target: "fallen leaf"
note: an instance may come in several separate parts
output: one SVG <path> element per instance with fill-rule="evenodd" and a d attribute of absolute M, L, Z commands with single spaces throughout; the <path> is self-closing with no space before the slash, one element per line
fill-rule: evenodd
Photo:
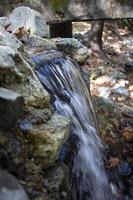
<path fill-rule="evenodd" d="M 122 134 L 124 138 L 128 141 L 129 141 L 133 140 L 133 128 L 129 127 L 128 127 L 126 128 L 125 128 Z"/>
<path fill-rule="evenodd" d="M 20 40 L 28 37 L 31 31 L 30 27 L 29 29 L 27 29 L 23 26 L 24 27 L 19 27 L 14 34 L 19 40 L 20 38 Z"/>
<path fill-rule="evenodd" d="M 112 168 L 118 166 L 118 165 L 120 162 L 119 158 L 115 157 L 111 157 L 109 160 L 109 167 Z"/>

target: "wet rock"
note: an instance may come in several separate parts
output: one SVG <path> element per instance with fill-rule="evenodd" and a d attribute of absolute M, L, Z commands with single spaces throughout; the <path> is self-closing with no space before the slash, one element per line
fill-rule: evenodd
<path fill-rule="evenodd" d="M 88 68 L 85 67 L 81 68 L 81 71 L 80 69 L 82 77 L 86 84 L 89 89 L 90 87 L 90 74 Z"/>
<path fill-rule="evenodd" d="M 50 104 L 50 97 L 39 81 L 33 70 L 34 65 L 26 53 L 22 46 L 14 49 L 6 43 L 6 45 L 2 37 L 3 47 L 1 44 L 0 59 L 0 82 L 2 86 L 12 90 L 18 93 L 23 95 L 25 102 L 23 110 L 23 115 L 20 120 L 20 133 L 15 132 L 18 139 L 18 141 L 24 150 L 24 155 L 25 159 L 29 159 L 29 154 L 35 159 L 35 163 L 37 163 L 42 166 L 46 167 L 55 161 L 58 155 L 57 156 L 60 145 L 64 142 L 63 141 L 67 134 L 68 136 L 69 122 L 66 118 L 61 116 L 57 114 L 52 114 L 52 110 Z M 17 120 L 19 107 L 17 108 L 18 97 L 13 92 L 12 96 L 8 94 L 8 106 L 9 117 L 12 117 L 11 124 L 14 122 L 14 118 Z M 8 116 L 7 109 L 5 115 L 2 114 L 3 119 L 7 120 Z M 14 154 L 12 144 L 9 152 Z M 13 109 L 16 106 L 16 115 L 14 116 Z M 11 97 L 13 98 L 13 106 L 10 102 Z M 28 143 L 29 147 L 27 151 L 27 143 L 25 143 L 25 138 Z M 5 93 L 3 98 L 6 99 L 6 95 Z M 18 156 L 18 163 L 21 162 Z M 14 136 L 11 140 L 15 141 Z M 5 109 L 5 108 L 2 104 L 2 108 Z M 19 134 L 21 135 L 19 139 Z M 54 54 L 50 53 L 54 56 Z"/>
<path fill-rule="evenodd" d="M 9 108 L 12 104 L 11 103 L 15 104 L 15 108 L 14 111 L 16 111 L 15 120 L 19 120 L 16 127 L 7 131 L 0 130 L 0 162 L 2 166 L 13 173 L 17 176 L 19 176 L 22 181 L 21 183 L 25 186 L 26 190 L 32 199 L 59 199 L 59 196 L 57 190 L 59 187 L 53 186 L 53 190 L 50 190 L 52 194 L 50 198 L 49 197 L 48 189 L 44 188 L 43 184 L 42 168 L 46 168 L 52 164 L 54 164 L 56 159 L 57 159 L 60 147 L 65 140 L 68 136 L 69 128 L 69 121 L 65 118 L 54 112 L 50 105 L 50 97 L 46 90 L 43 87 L 34 72 L 35 67 L 33 63 L 24 48 L 23 44 L 16 39 L 13 35 L 9 33 L 0 25 L 0 83 L 1 87 L 5 88 L 9 91 L 13 91 L 13 98 L 10 94 L 6 101 L 9 101 Z M 17 113 L 18 108 L 16 104 L 18 99 L 16 95 L 16 101 L 15 98 L 15 94 L 19 94 L 23 97 L 25 101 L 22 113 L 20 109 L 20 119 Z M 62 56 L 62 53 L 54 53 L 49 53 L 49 60 L 51 56 L 52 57 L 57 58 L 57 55 Z M 6 118 L 11 116 L 7 113 Z M 4 94 L 4 100 L 6 97 L 5 92 Z M 11 97 L 14 99 L 10 102 Z M 1 117 L 4 117 L 3 112 Z M 14 120 L 13 114 L 11 115 Z M 3 105 L 1 109 L 4 109 Z M 58 178 L 60 175 L 58 172 Z M 25 200 L 24 197 L 21 199 Z M 11 197 L 10 200 L 14 198 Z M 7 111 L 10 112 L 10 109 Z M 60 184 L 60 181 L 57 182 Z M 58 196 L 57 198 L 54 196 Z"/>
<path fill-rule="evenodd" d="M 24 98 L 20 95 L 10 90 L 4 89 L 5 88 L 0 88 L 0 119 L 0 129 L 4 129 L 8 130 L 12 128 L 15 124 L 18 119 L 24 105 Z"/>
<path fill-rule="evenodd" d="M 28 200 L 28 197 L 21 185 L 19 184 L 18 180 L 8 173 L 6 171 L 0 170 L 0 200 Z"/>
<path fill-rule="evenodd" d="M 29 38 L 26 42 L 27 47 L 29 54 L 30 52 L 33 53 L 37 53 L 43 51 L 49 50 L 53 50 L 57 48 L 55 44 L 50 40 L 43 38 L 40 37 L 35 35 L 31 35 L 33 36 L 29 36 Z"/>
<path fill-rule="evenodd" d="M 36 63 L 36 65 L 39 65 L 40 64 L 40 60 L 45 60 L 47 63 L 50 59 L 51 60 L 55 58 L 57 58 L 55 59 L 63 57 L 63 53 L 59 51 L 55 50 L 50 50 L 52 51 L 48 51 L 36 54 L 31 55 L 31 57 L 34 63 Z"/>
<path fill-rule="evenodd" d="M 64 162 L 66 156 L 68 152 L 68 147 L 66 143 L 61 146 L 59 154 L 58 159 L 60 162 Z"/>
<path fill-rule="evenodd" d="M 29 28 L 32 35 L 33 34 L 37 35 L 41 37 L 49 37 L 49 30 L 48 26 L 45 21 L 41 14 L 38 12 L 37 11 L 25 6 L 21 6 L 13 10 L 12 14 L 9 17 L 9 21 L 11 25 L 10 24 L 9 30 L 13 32 L 15 32 L 18 28 L 23 27 L 24 27 L 28 30 Z"/>
<path fill-rule="evenodd" d="M 9 84 L 16 81 L 18 82 L 22 80 L 22 75 L 21 71 L 19 74 L 18 68 L 17 70 L 14 60 L 15 56 L 15 50 L 14 50 L 10 47 L 6 46 L 2 46 L 1 44 L 0 49 L 0 82 L 6 82 L 4 83 Z"/>
<path fill-rule="evenodd" d="M 127 98 L 129 97 L 129 93 L 127 88 L 121 86 L 117 88 L 116 88 L 113 93 L 118 95 L 125 96 L 123 97 Z"/>
<path fill-rule="evenodd" d="M 56 160 L 59 152 L 59 148 L 64 141 L 68 138 L 69 134 L 69 121 L 64 117 L 60 116 L 60 115 L 55 113 L 47 123 L 47 124 L 42 123 L 38 125 L 35 125 L 29 126 L 28 134 L 27 134 L 30 152 L 30 153 L 35 159 L 37 163 L 41 163 L 44 168 L 48 167 L 51 164 Z"/>
<path fill-rule="evenodd" d="M 64 167 L 57 166 L 53 166 L 51 167 L 50 168 L 45 170 L 44 172 L 45 184 L 44 182 L 45 186 L 45 187 L 49 195 L 49 198 L 47 199 L 54 199 L 54 200 L 58 199 L 62 199 L 62 192 L 65 193 L 64 190 L 66 191 L 67 190 L 66 186 L 67 188 L 67 182 L 66 178 L 67 179 L 66 175 L 68 174 L 68 170 Z M 63 195 L 65 196 L 65 194 Z M 63 198 L 65 199 L 67 198 Z"/>
<path fill-rule="evenodd" d="M 1 38 L 0 44 L 4 44 L 0 46 L 0 82 L 2 86 L 10 89 L 10 88 L 14 91 L 21 94 L 22 93 L 25 99 L 25 104 L 31 106 L 43 107 L 47 107 L 48 104 L 50 100 L 49 94 L 47 92 L 43 87 L 39 81 L 37 77 L 33 71 L 32 68 L 34 65 L 31 61 L 27 54 L 24 50 L 22 44 L 17 42 L 18 40 L 12 35 L 8 33 L 4 30 L 4 32 Z M 8 38 L 8 40 L 5 39 Z"/>
<path fill-rule="evenodd" d="M 57 39 L 53 39 L 53 40 L 57 46 L 57 48 L 66 54 L 75 59 L 80 63 L 84 63 L 86 60 L 88 56 L 88 48 L 80 43 L 77 39 L 71 38 L 55 38 Z"/>

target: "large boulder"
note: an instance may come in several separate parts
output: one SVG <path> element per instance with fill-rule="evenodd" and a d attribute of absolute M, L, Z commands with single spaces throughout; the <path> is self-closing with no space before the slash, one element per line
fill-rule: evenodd
<path fill-rule="evenodd" d="M 24 100 L 23 96 L 20 95 L 10 90 L 4 89 L 5 88 L 0 88 L 0 114 L 1 112 L 0 119 L 0 129 L 6 129 L 8 130 L 12 128 L 18 119 L 21 112 L 24 104 Z M 14 111 L 15 109 L 15 113 Z"/>
<path fill-rule="evenodd" d="M 27 30 L 29 29 L 31 33 L 37 35 L 41 37 L 49 37 L 49 28 L 45 21 L 45 20 L 39 12 L 30 8 L 25 6 L 21 6 L 13 10 L 13 11 L 9 17 L 9 25 L 10 23 L 9 29 L 10 31 L 15 32 L 21 27 L 23 27 Z"/>
<path fill-rule="evenodd" d="M 54 42 L 53 43 L 50 39 L 42 38 L 38 36 L 34 35 L 30 35 L 29 37 L 25 42 L 26 48 L 29 54 L 33 54 L 38 53 L 44 51 L 57 49 L 57 48 Z"/>
<path fill-rule="evenodd" d="M 6 17 L 0 17 L 0 25 L 5 26 L 7 26 L 9 23 L 8 18 Z"/>
<path fill-rule="evenodd" d="M 57 47 L 57 49 L 63 52 L 67 55 L 75 59 L 80 63 L 84 63 L 89 55 L 88 52 L 88 48 L 80 43 L 77 39 L 71 38 L 56 38 L 51 40 L 54 41 Z"/>
<path fill-rule="evenodd" d="M 5 30 L 4 25 L 3 26 L 1 22 L 0 27 L 0 45 L 4 45 L 5 46 L 10 47 L 15 50 L 21 49 L 22 47 L 22 43 L 18 40 L 11 34 Z"/>
<path fill-rule="evenodd" d="M 53 167 L 58 156 L 62 143 L 67 139 L 69 131 L 69 121 L 64 117 L 56 113 L 50 104 L 50 97 L 47 91 L 43 88 L 34 71 L 35 66 L 34 65 L 23 45 L 16 37 L 5 30 L 3 21 L 0 26 L 0 104 L 0 165 L 18 177 L 31 199 L 38 200 L 46 199 L 47 200 L 53 199 L 53 195 L 57 199 L 59 199 L 60 193 L 60 186 L 64 175 L 59 174 L 60 172 L 56 175 L 56 171 Z M 1 189 L 1 180 L 5 180 L 0 177 L 0 199 L 3 200 L 13 199 L 18 200 L 27 200 L 27 196 L 23 195 L 21 188 L 17 190 L 12 186 L 11 190 L 4 185 L 5 187 Z M 56 48 L 55 44 L 35 35 L 30 35 L 27 47 L 31 45 L 34 48 L 40 46 L 44 49 L 51 49 Z M 49 175 L 49 166 L 53 171 L 51 177 Z M 8 179 L 4 179 L 9 183 L 14 184 Z M 55 56 L 55 52 L 51 52 L 51 56 Z M 46 181 L 44 180 L 44 176 L 46 176 Z"/>
<path fill-rule="evenodd" d="M 15 91 L 21 94 L 25 97 L 25 100 L 27 105 L 41 107 L 46 106 L 50 99 L 48 94 L 43 88 L 38 79 L 32 70 L 29 64 L 29 63 L 26 62 L 22 55 L 18 52 L 14 50 L 10 47 L 1 45 L 0 48 L 0 81 L 2 86 L 10 89 L 11 88 Z"/>
<path fill-rule="evenodd" d="M 28 154 L 32 155 L 32 158 L 34 158 L 36 164 L 40 164 L 44 167 L 42 168 L 47 168 L 49 165 L 54 163 L 54 162 L 58 157 L 58 153 L 60 149 L 61 145 L 68 138 L 69 132 L 69 125 L 68 127 L 69 121 L 64 117 L 60 115 L 56 113 L 51 116 L 50 121 L 49 119 L 47 123 L 39 123 L 31 121 L 25 120 L 21 121 L 20 126 L 21 130 L 23 134 L 21 134 L 21 139 L 24 139 L 22 140 L 27 142 L 23 143 L 24 147 L 28 141 L 28 149 L 26 148 L 28 150 L 27 153 Z"/>
<path fill-rule="evenodd" d="M 8 121 L 7 126 L 8 132 L 12 131 L 11 127 L 17 127 L 17 130 L 13 129 L 15 133 L 15 139 L 13 133 L 11 133 L 13 142 L 14 141 L 18 140 L 22 146 L 24 150 L 24 158 L 22 152 L 20 152 L 20 156 L 18 158 L 18 163 L 22 162 L 21 158 L 22 159 L 29 160 L 29 151 L 32 158 L 33 156 L 36 162 L 43 167 L 49 166 L 54 162 L 57 157 L 60 146 L 68 133 L 69 121 L 65 118 L 59 115 L 55 114 L 53 110 L 50 105 L 50 97 L 46 90 L 43 87 L 34 72 L 34 65 L 30 59 L 21 42 L 20 42 L 11 34 L 6 32 L 3 27 L 0 26 L 0 31 L 4 33 L 1 34 L 0 47 L 0 84 L 3 88 L 0 90 L 1 94 L 0 99 L 0 110 L 3 114 L 1 116 L 1 121 L 0 125 L 6 127 L 2 124 Z M 16 159 L 17 153 L 9 144 L 6 144 L 7 148 L 11 155 L 13 154 L 12 158 Z M 2 134 L 1 132 L 0 136 L 9 138 L 8 134 Z M 11 147 L 8 149 L 8 145 Z M 8 140 L 6 138 L 4 140 Z"/>

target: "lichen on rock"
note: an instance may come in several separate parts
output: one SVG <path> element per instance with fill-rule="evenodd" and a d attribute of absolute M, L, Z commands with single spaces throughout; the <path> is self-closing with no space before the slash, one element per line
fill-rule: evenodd
<path fill-rule="evenodd" d="M 8 101 L 8 105 L 10 109 L 7 110 L 7 107 L 2 107 L 2 111 L 6 116 L 5 120 L 12 118 L 11 124 L 6 124 L 8 125 L 6 131 L 1 130 L 0 135 L 0 157 L 1 165 L 8 170 L 14 173 L 23 180 L 27 180 L 27 177 L 33 181 L 33 186 L 28 186 L 28 190 L 36 185 L 36 181 L 42 181 L 42 177 L 38 174 L 41 172 L 42 168 L 46 168 L 54 164 L 57 158 L 60 147 L 63 142 L 68 135 L 69 129 L 69 121 L 64 117 L 54 112 L 54 110 L 50 104 L 50 97 L 47 91 L 43 87 L 36 75 L 34 71 L 34 65 L 27 53 L 23 44 L 13 35 L 5 30 L 3 26 L 0 25 L 0 85 L 3 89 L 0 91 L 0 96 L 6 100 L 4 101 Z M 20 98 L 24 99 L 22 103 L 17 100 Z M 8 93 L 8 100 L 6 97 L 5 93 Z M 2 104 L 0 100 L 0 109 Z M 45 45 L 45 40 L 42 39 L 44 43 Z M 28 194 L 33 193 L 28 191 Z"/>

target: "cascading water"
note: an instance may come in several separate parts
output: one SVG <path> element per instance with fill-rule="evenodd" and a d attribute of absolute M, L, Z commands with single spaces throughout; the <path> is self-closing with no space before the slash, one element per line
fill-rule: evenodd
<path fill-rule="evenodd" d="M 110 186 L 106 177 L 104 168 L 102 155 L 103 147 L 102 143 L 98 135 L 98 131 L 94 111 L 90 97 L 90 95 L 86 85 L 81 76 L 78 68 L 73 61 L 67 58 L 59 57 L 55 58 L 47 59 L 47 54 L 42 53 L 37 55 L 31 56 L 36 66 L 36 73 L 39 79 L 47 90 L 49 91 L 53 100 L 53 104 L 58 112 L 63 115 L 70 119 L 71 123 L 71 132 L 68 141 L 70 144 L 70 148 L 68 165 L 70 173 L 69 174 L 69 199 L 74 200 L 112 200 L 112 196 Z"/>

